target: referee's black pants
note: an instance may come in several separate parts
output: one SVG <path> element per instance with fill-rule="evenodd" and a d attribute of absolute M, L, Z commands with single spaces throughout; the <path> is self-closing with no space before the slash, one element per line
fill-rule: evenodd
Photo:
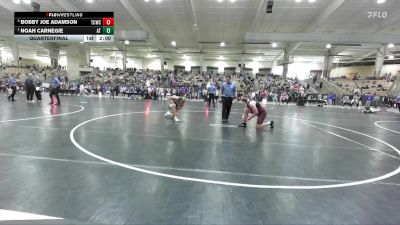
<path fill-rule="evenodd" d="M 212 101 L 214 107 L 215 105 L 215 94 L 209 94 L 208 101 L 208 105 L 210 108 L 211 102 Z"/>
<path fill-rule="evenodd" d="M 228 120 L 229 118 L 230 113 L 233 101 L 233 98 L 231 97 L 222 97 L 222 120 Z"/>
<path fill-rule="evenodd" d="M 55 103 L 53 101 L 53 96 L 55 96 L 57 100 L 57 104 L 58 104 L 62 103 L 60 102 L 59 93 L 59 88 L 52 88 L 50 92 L 50 96 L 51 104 Z"/>

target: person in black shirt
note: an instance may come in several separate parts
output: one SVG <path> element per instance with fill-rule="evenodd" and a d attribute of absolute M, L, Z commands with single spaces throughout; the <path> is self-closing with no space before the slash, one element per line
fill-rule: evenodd
<path fill-rule="evenodd" d="M 33 79 L 32 74 L 28 74 L 28 75 L 25 81 L 25 86 L 27 102 L 31 102 L 33 101 L 33 97 L 35 89 L 34 83 Z"/>

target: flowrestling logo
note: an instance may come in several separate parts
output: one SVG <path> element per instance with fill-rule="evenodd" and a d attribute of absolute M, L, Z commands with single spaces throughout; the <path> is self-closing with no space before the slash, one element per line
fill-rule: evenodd
<path fill-rule="evenodd" d="M 368 14 L 368 18 L 373 19 L 384 19 L 388 17 L 388 13 L 385 11 L 371 11 L 367 12 Z"/>

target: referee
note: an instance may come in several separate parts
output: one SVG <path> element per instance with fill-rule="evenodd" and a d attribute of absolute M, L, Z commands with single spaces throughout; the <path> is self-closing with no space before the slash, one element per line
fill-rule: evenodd
<path fill-rule="evenodd" d="M 61 83 L 55 74 L 52 74 L 51 88 L 50 93 L 50 98 L 51 102 L 48 104 L 52 105 L 56 103 L 53 102 L 53 96 L 55 96 L 57 100 L 57 105 L 59 105 L 61 104 L 59 96 L 59 92 Z"/>
<path fill-rule="evenodd" d="M 226 81 L 222 84 L 221 90 L 222 102 L 222 122 L 224 123 L 228 122 L 229 117 L 233 101 L 234 98 L 236 98 L 236 86 L 231 80 L 231 75 L 227 75 L 226 77 Z"/>
<path fill-rule="evenodd" d="M 211 100 L 212 101 L 214 108 L 215 106 L 215 100 L 216 88 L 214 84 L 212 83 L 211 82 L 207 89 L 209 90 L 207 90 L 208 92 L 208 106 L 209 108 L 211 104 Z"/>

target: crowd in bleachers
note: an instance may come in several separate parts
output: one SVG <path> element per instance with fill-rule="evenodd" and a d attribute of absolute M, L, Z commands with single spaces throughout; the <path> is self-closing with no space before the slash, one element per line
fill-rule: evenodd
<path fill-rule="evenodd" d="M 337 97 L 333 93 L 327 95 L 327 100 L 329 100 L 334 104 L 336 103 L 335 99 L 338 99 L 340 105 L 348 105 L 352 106 L 370 99 L 373 106 L 382 106 L 395 107 L 396 103 L 397 93 L 391 94 L 389 91 L 395 83 L 396 77 L 390 73 L 386 74 L 379 78 L 370 77 L 362 79 L 360 76 L 354 76 L 350 79 L 345 76 L 340 77 L 331 79 L 331 81 L 339 87 L 351 94 Z"/>
<path fill-rule="evenodd" d="M 63 86 L 69 83 L 68 77 L 66 74 L 65 68 L 60 67 L 56 69 L 52 69 L 52 68 L 48 66 L 30 65 L 24 66 L 2 66 L 0 69 L 0 92 L 6 92 L 9 85 L 7 80 L 11 77 L 14 77 L 16 80 L 16 86 L 17 92 L 25 92 L 25 82 L 28 77 L 32 77 L 36 80 L 39 80 L 42 85 L 44 89 L 48 87 L 48 83 L 50 78 L 52 74 L 56 75 L 59 79 L 63 81 Z"/>
<path fill-rule="evenodd" d="M 352 80 L 344 78 L 338 78 L 334 80 L 335 84 L 342 88 L 351 93 L 358 94 L 375 94 L 379 96 L 387 96 L 389 90 L 393 84 L 393 81 L 381 80 Z"/>
<path fill-rule="evenodd" d="M 220 87 L 224 79 L 224 74 L 202 73 L 195 73 L 187 72 L 181 73 L 153 71 L 141 71 L 134 69 L 128 69 L 127 71 L 115 70 L 110 70 L 96 73 L 82 78 L 79 83 L 79 93 L 82 89 L 86 94 L 97 93 L 101 92 L 102 94 L 111 93 L 118 95 L 128 96 L 132 98 L 153 98 L 164 97 L 174 94 L 185 95 L 189 100 L 206 98 L 207 94 L 207 87 L 211 82 L 216 86 L 217 90 L 216 98 L 220 92 Z M 261 74 L 257 74 L 254 76 L 248 74 L 232 73 L 232 80 L 237 84 L 238 90 L 238 99 L 240 100 L 246 97 L 257 98 L 267 97 L 279 99 L 283 93 L 288 96 L 287 100 L 294 101 L 297 96 L 305 93 L 305 88 L 298 83 L 296 79 L 290 79 L 284 80 L 279 76 L 272 74 L 265 75 Z"/>
<path fill-rule="evenodd" d="M 40 81 L 42 90 L 46 90 L 48 86 L 47 78 L 53 74 L 61 81 L 59 94 L 84 95 L 100 94 L 114 96 L 125 96 L 131 99 L 162 99 L 171 95 L 183 95 L 189 100 L 207 99 L 207 88 L 212 82 L 217 89 L 215 98 L 219 99 L 220 90 L 225 74 L 201 73 L 184 72 L 180 73 L 155 71 L 130 69 L 124 71 L 117 69 L 110 69 L 103 71 L 95 69 L 93 73 L 83 76 L 76 80 L 69 80 L 65 71 L 58 69 L 52 69 L 48 67 L 40 67 L 35 65 L 23 67 L 1 67 L 2 75 L 0 87 L 5 92 L 8 86 L 7 79 L 13 75 L 17 81 L 17 92 L 25 92 L 25 80 L 28 76 L 33 76 L 36 81 Z M 279 103 L 299 102 L 300 99 L 313 103 L 323 103 L 327 104 L 357 106 L 364 102 L 367 97 L 373 98 L 374 105 L 396 106 L 396 96 L 391 96 L 387 94 L 392 84 L 392 80 L 369 80 L 338 78 L 334 79 L 335 84 L 353 94 L 350 95 L 339 95 L 335 93 L 321 94 L 315 94 L 308 92 L 309 85 L 304 86 L 296 79 L 283 79 L 280 75 L 268 74 L 258 74 L 254 76 L 249 74 L 233 73 L 232 80 L 237 84 L 238 101 L 248 98 L 260 101 L 264 100 Z"/>

